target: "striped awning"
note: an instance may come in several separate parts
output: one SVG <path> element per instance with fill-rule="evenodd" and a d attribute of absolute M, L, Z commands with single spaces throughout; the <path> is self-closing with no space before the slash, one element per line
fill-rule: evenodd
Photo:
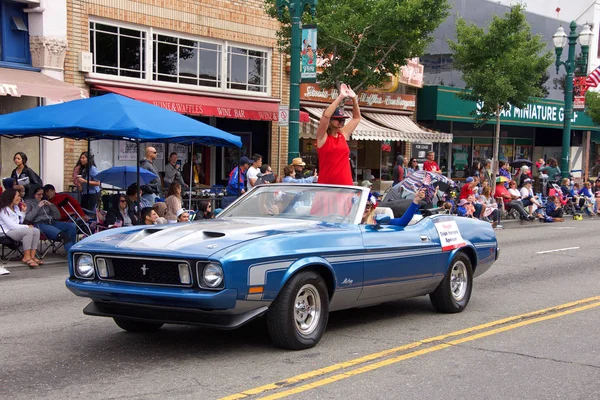
<path fill-rule="evenodd" d="M 317 131 L 319 125 L 319 121 L 311 116 L 308 123 L 306 123 L 300 124 L 300 138 L 307 139 L 316 139 Z"/>
<path fill-rule="evenodd" d="M 364 140 L 387 141 L 405 140 L 403 139 L 397 139 L 399 132 L 393 129 L 381 126 L 369 121 L 362 117 L 359 124 L 352 134 L 351 138 L 354 140 Z M 321 108 L 305 107 L 305 109 L 310 115 L 311 119 L 311 123 L 304 125 L 306 126 L 311 125 L 312 127 L 307 130 L 314 129 L 314 135 L 310 138 L 316 138 L 316 128 L 318 128 L 318 121 L 321 117 L 325 109 Z M 349 117 L 351 117 L 351 112 L 345 110 L 345 114 Z M 305 133 L 301 134 L 303 138 Z"/>
<path fill-rule="evenodd" d="M 409 116 L 393 114 L 373 113 L 369 112 L 361 114 L 365 117 L 377 123 L 390 129 L 395 129 L 398 133 L 398 138 L 393 140 L 396 140 L 414 142 L 432 142 L 451 143 L 453 138 L 453 134 L 439 132 L 422 127 L 416 124 Z"/>

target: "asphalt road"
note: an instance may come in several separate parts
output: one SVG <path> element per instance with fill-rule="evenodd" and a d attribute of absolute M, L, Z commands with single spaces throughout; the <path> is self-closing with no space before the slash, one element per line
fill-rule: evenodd
<path fill-rule="evenodd" d="M 66 265 L 48 265 L 39 270 L 15 268 L 9 276 L 0 276 L 0 399 L 161 399 L 268 398 L 421 399 L 452 398 L 497 399 L 597 399 L 600 388 L 600 271 L 598 244 L 599 219 L 550 224 L 507 224 L 508 229 L 498 231 L 502 257 L 487 273 L 476 279 L 470 304 L 463 313 L 451 315 L 435 314 L 427 297 L 332 314 L 326 334 L 317 347 L 296 353 L 273 348 L 263 324 L 258 321 L 231 333 L 194 327 L 168 326 L 153 334 L 132 334 L 121 331 L 110 319 L 83 316 L 81 310 L 89 301 L 73 296 L 65 287 Z"/>

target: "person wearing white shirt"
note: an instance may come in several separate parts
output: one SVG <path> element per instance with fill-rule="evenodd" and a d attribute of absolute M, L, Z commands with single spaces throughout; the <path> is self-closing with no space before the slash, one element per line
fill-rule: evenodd
<path fill-rule="evenodd" d="M 14 189 L 8 189 L 0 195 L 0 224 L 7 236 L 16 241 L 21 241 L 24 255 L 22 262 L 32 268 L 39 267 L 43 262 L 35 257 L 35 253 L 39 243 L 40 231 L 32 225 L 23 224 L 27 206 L 22 200 L 19 192 Z"/>
<path fill-rule="evenodd" d="M 525 179 L 523 182 L 523 186 L 520 191 L 521 200 L 522 200 L 524 207 L 529 207 L 529 213 L 531 214 L 537 209 L 541 207 L 541 203 L 540 203 L 538 198 L 534 194 L 532 186 L 532 179 Z"/>
<path fill-rule="evenodd" d="M 260 168 L 262 165 L 262 155 L 258 154 L 254 154 L 252 158 L 253 163 L 247 171 L 246 173 L 247 181 L 247 191 L 251 190 L 255 185 L 258 178 L 258 174 L 260 173 Z"/>

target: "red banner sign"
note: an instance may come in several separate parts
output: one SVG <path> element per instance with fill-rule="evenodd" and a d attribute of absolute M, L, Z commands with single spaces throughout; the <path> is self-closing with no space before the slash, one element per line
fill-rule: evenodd
<path fill-rule="evenodd" d="M 573 110 L 585 110 L 585 95 L 589 87 L 585 80 L 588 79 L 584 76 L 580 77 L 573 77 Z"/>

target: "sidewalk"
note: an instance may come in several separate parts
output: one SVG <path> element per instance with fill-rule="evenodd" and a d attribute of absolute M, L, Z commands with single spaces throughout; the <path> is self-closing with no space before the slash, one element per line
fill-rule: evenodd
<path fill-rule="evenodd" d="M 48 253 L 43 260 L 44 264 L 38 268 L 44 268 L 50 266 L 64 265 L 66 269 L 67 263 L 67 258 L 65 254 L 59 253 L 58 254 Z M 2 263 L 0 265 L 6 268 L 10 271 L 22 269 L 30 269 L 27 265 L 23 264 L 20 259 L 15 261 L 8 261 L 6 264 Z"/>

